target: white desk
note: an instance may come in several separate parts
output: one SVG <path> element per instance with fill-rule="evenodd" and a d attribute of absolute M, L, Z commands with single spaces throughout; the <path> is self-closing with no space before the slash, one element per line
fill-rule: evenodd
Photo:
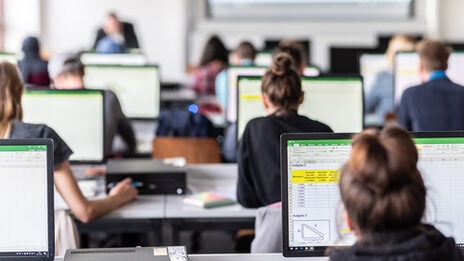
<path fill-rule="evenodd" d="M 165 217 L 165 195 L 140 195 L 135 201 L 125 205 L 118 209 L 105 216 L 104 218 L 134 219 L 161 219 Z"/>
<path fill-rule="evenodd" d="M 192 254 L 194 255 L 189 255 L 189 261 L 281 261 L 285 260 L 289 261 L 296 260 L 301 260 L 322 261 L 327 261 L 329 257 L 323 257 L 301 258 L 286 258 L 281 255 L 283 254 L 218 254 L 198 255 Z M 63 257 L 57 257 L 54 261 L 63 261 Z"/>

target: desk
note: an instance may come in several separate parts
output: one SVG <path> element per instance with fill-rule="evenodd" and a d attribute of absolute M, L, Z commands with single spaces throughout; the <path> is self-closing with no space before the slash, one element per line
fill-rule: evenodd
<path fill-rule="evenodd" d="M 186 230 L 226 230 L 233 231 L 254 228 L 254 222 L 256 214 L 256 209 L 247 209 L 238 204 L 209 209 L 183 204 L 184 196 L 172 195 L 141 195 L 136 200 L 89 224 L 77 223 L 80 232 L 84 233 L 101 232 L 144 232 L 151 231 L 155 232 L 157 242 L 161 242 L 161 225 L 169 225 L 172 233 L 173 245 L 179 245 L 180 233 Z M 202 164 L 187 166 L 187 187 L 190 194 L 208 191 L 221 194 L 234 199 L 236 198 L 236 187 L 238 176 L 238 166 L 234 164 Z M 55 192 L 56 208 L 68 208 L 59 195 Z M 104 181 L 100 180 L 98 184 L 100 193 L 104 191 Z"/>
<path fill-rule="evenodd" d="M 281 261 L 285 260 L 289 261 L 296 260 L 300 260 L 323 261 L 327 261 L 329 257 L 323 257 L 301 258 L 286 258 L 282 256 L 282 254 L 277 253 L 275 254 L 220 254 L 198 255 L 192 254 L 194 255 L 189 255 L 189 261 Z M 57 257 L 54 261 L 63 261 L 63 257 Z"/>

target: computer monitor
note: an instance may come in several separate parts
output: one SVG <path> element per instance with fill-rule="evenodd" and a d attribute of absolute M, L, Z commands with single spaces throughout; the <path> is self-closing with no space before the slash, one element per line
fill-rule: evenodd
<path fill-rule="evenodd" d="M 146 57 L 142 54 L 111 54 L 89 53 L 83 53 L 81 56 L 81 60 L 83 64 L 87 65 L 96 64 L 115 65 L 113 64 L 122 65 L 146 65 L 148 61 L 147 61 Z"/>
<path fill-rule="evenodd" d="M 160 108 L 160 78 L 158 66 L 153 65 L 139 66 L 105 65 L 86 65 L 85 70 L 84 81 L 86 88 L 95 89 L 110 89 L 116 94 L 121 104 L 122 110 L 127 117 L 135 119 L 154 119 L 158 117 Z"/>
<path fill-rule="evenodd" d="M 364 111 L 363 104 L 363 85 L 361 77 L 302 77 L 302 88 L 304 92 L 304 101 L 299 108 L 299 114 L 303 115 L 326 124 L 336 132 L 360 132 L 363 128 L 363 117 Z M 246 76 L 239 77 L 238 88 L 238 102 L 237 137 L 240 139 L 247 124 L 251 119 L 258 117 L 266 116 L 266 112 L 261 99 L 261 77 Z"/>
<path fill-rule="evenodd" d="M 45 124 L 55 130 L 57 133 L 74 152 L 70 157 L 70 161 L 74 163 L 101 163 L 104 159 L 104 92 L 100 90 L 54 90 L 30 89 L 26 90 L 22 98 L 23 114 L 23 122 L 30 123 Z"/>
<path fill-rule="evenodd" d="M 15 64 L 17 64 L 18 60 L 18 58 L 17 54 L 14 53 L 0 52 L 0 62 L 4 62 L 5 61 Z"/>
<path fill-rule="evenodd" d="M 260 51 L 256 54 L 255 61 L 255 65 L 258 66 L 263 66 L 267 67 L 271 65 L 272 65 L 273 61 L 272 56 L 272 51 Z"/>
<path fill-rule="evenodd" d="M 420 63 L 418 54 L 414 52 L 402 52 L 396 54 L 395 58 L 394 75 L 394 96 L 395 105 L 399 105 L 403 92 L 408 88 L 418 85 L 422 83 L 420 78 L 419 71 L 419 67 Z M 464 85 L 464 74 L 462 74 L 462 69 L 464 66 L 464 52 L 460 51 L 454 51 L 451 55 L 448 61 L 448 65 L 447 76 L 454 82 L 461 85 Z"/>
<path fill-rule="evenodd" d="M 260 76 L 264 75 L 268 68 L 263 66 L 232 66 L 228 68 L 228 80 L 229 82 L 228 97 L 227 120 L 230 122 L 237 122 L 237 84 L 239 76 Z M 313 66 L 306 66 L 304 72 L 304 76 L 311 77 L 315 77 L 320 75 L 319 69 Z"/>
<path fill-rule="evenodd" d="M 327 247 L 340 246 L 349 246 L 355 242 L 355 237 L 344 222 L 342 217 L 343 207 L 340 196 L 338 184 L 341 166 L 347 161 L 351 152 L 351 134 L 284 134 L 281 138 L 281 155 L 283 227 L 283 252 L 285 256 L 301 256 L 324 255 Z M 448 132 L 450 133 L 412 133 L 419 153 L 419 160 L 418 167 L 424 180 L 427 190 L 427 204 L 424 222 L 436 225 L 438 229 L 446 235 L 454 237 L 458 246 L 464 246 L 464 207 L 461 203 L 464 199 L 464 176 L 461 171 L 464 167 L 464 133 Z"/>
<path fill-rule="evenodd" d="M 0 166 L 1 170 L 0 179 L 0 204 L 2 209 L 0 216 L 0 260 L 54 260 L 54 221 L 53 186 L 53 141 L 49 139 L 0 139 Z"/>
<path fill-rule="evenodd" d="M 362 54 L 359 61 L 360 67 L 360 72 L 363 77 L 364 87 L 365 96 L 367 96 L 372 88 L 372 87 L 375 82 L 377 76 L 380 72 L 388 70 L 388 62 L 385 54 L 379 54 Z"/>

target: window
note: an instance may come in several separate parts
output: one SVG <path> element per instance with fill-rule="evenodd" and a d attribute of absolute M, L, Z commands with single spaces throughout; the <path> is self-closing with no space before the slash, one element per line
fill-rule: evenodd
<path fill-rule="evenodd" d="M 296 20 L 357 20 L 361 19 L 366 20 L 383 20 L 406 19 L 412 17 L 413 4 L 414 0 L 208 0 L 210 17 L 214 19 L 225 19 L 238 20 L 242 19 L 255 20 L 283 19 L 287 20 L 291 19 Z"/>

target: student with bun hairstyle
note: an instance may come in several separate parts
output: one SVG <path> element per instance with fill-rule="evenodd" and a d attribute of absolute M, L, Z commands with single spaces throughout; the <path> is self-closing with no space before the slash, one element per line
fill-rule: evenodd
<path fill-rule="evenodd" d="M 333 132 L 327 125 L 310 119 L 304 116 L 298 115 L 298 109 L 304 98 L 304 92 L 302 91 L 300 74 L 294 69 L 293 59 L 285 52 L 274 56 L 274 63 L 262 78 L 262 100 L 268 116 L 254 119 L 247 124 L 240 143 L 238 157 L 239 175 L 237 193 L 238 202 L 246 207 L 255 208 L 264 206 L 281 201 L 280 158 L 280 135 L 284 133 L 311 132 Z"/>
<path fill-rule="evenodd" d="M 399 127 L 388 127 L 378 134 L 375 130 L 367 130 L 356 136 L 353 141 L 350 159 L 342 168 L 339 185 L 341 196 L 345 209 L 345 219 L 350 229 L 355 233 L 357 240 L 354 246 L 346 249 L 332 251 L 330 257 L 332 261 L 344 260 L 381 260 L 398 261 L 403 260 L 416 261 L 439 260 L 464 260 L 463 256 L 452 238 L 447 238 L 432 226 L 420 223 L 426 209 L 426 189 L 420 173 L 417 167 L 418 157 L 418 152 L 412 139 L 408 133 Z"/>

